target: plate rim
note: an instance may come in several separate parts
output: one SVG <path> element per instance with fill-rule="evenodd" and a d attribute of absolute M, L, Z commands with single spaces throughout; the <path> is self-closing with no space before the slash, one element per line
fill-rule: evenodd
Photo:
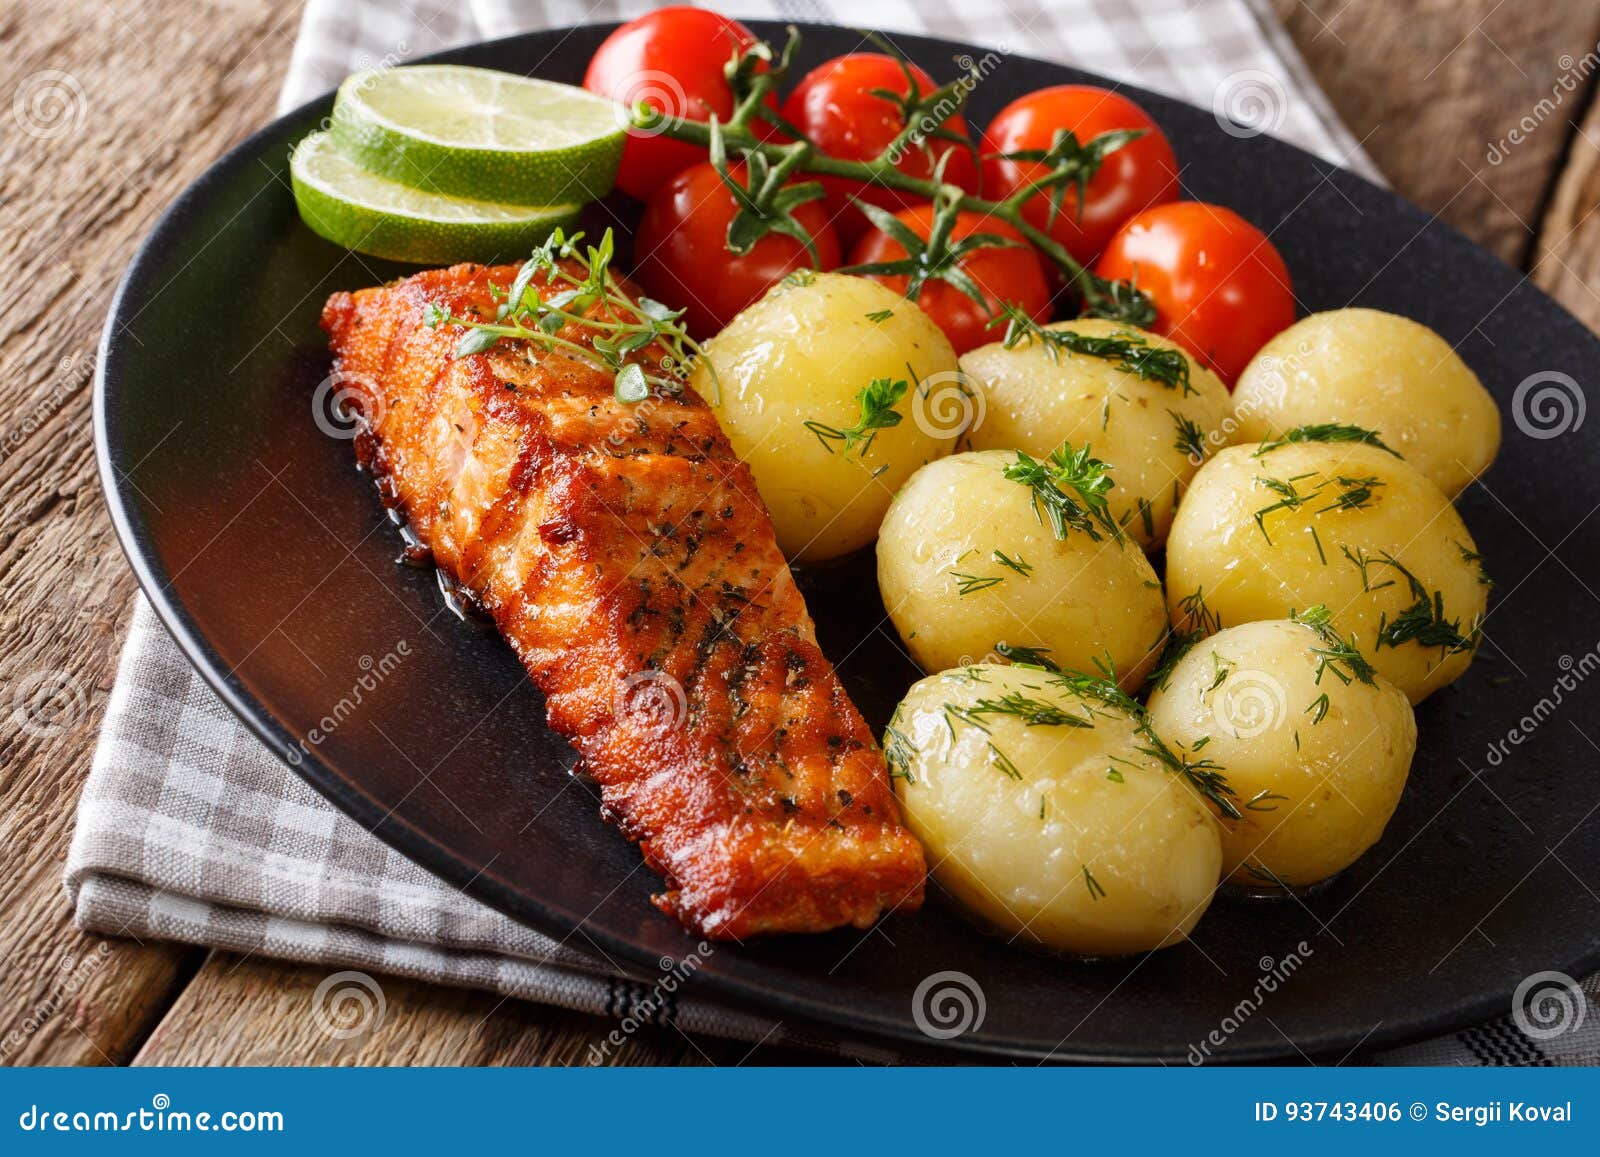
<path fill-rule="evenodd" d="M 628 941 L 571 919 L 470 864 L 335 773 L 314 751 L 292 743 L 286 728 L 234 678 L 186 607 L 163 583 L 148 524 L 137 517 L 118 479 L 107 426 L 108 395 L 121 387 L 117 328 L 127 302 L 143 290 L 146 271 L 164 238 L 182 231 L 212 185 L 255 160 L 263 145 L 295 123 L 331 107 L 332 89 L 280 114 L 219 156 L 165 207 L 130 258 L 113 295 L 96 349 L 92 414 L 98 480 L 119 546 L 158 619 L 184 656 L 234 716 L 282 762 L 343 813 L 427 871 L 497 911 L 543 932 L 588 940 L 634 964 L 655 967 L 659 956 Z M 1048 1053 L 1022 1042 L 972 1033 L 941 1041 L 919 1033 L 911 1023 L 852 1011 L 727 974 L 705 975 L 706 989 L 777 1013 L 845 1031 L 846 1039 L 897 1042 L 958 1057 L 1124 1065 L 1163 1065 L 1183 1054 L 1130 1041 L 1114 1051 L 1059 1046 Z M 1507 1011 L 1509 994 L 1484 994 L 1425 1015 L 1384 1021 L 1356 1042 L 1355 1048 L 1397 1047 L 1488 1021 Z M 1384 186 L 1285 140 L 1272 141 L 1331 171 L 1329 177 L 1359 182 L 1510 272 L 1593 339 L 1593 333 L 1515 267 Z M 1258 1064 L 1335 1055 L 1359 1034 L 1354 1030 L 1313 1040 L 1240 1046 L 1205 1064 Z M 487 48 L 618 27 L 617 20 L 557 26 L 461 45 L 419 57 L 414 63 L 425 64 L 469 57 Z M 1010 52 L 1016 62 L 1069 72 L 1141 98 L 1200 107 L 1068 64 Z M 802 30 L 843 28 L 814 21 L 750 20 L 743 21 L 763 36 L 792 24 Z M 903 33 L 900 40 L 960 50 L 978 49 L 979 45 L 932 35 Z M 1600 968 L 1599 939 L 1589 952 L 1566 966 L 1585 975 Z"/>

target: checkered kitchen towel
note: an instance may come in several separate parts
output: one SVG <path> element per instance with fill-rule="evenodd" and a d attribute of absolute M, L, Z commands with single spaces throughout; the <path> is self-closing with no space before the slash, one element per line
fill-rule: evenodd
<path fill-rule="evenodd" d="M 440 882 L 335 810 L 257 743 L 193 673 L 142 598 L 137 605 L 71 846 L 66 881 L 80 925 L 92 931 L 189 942 L 349 969 L 366 969 L 470 986 L 579 1010 L 620 1016 L 650 991 L 625 969 L 507 919 Z M 1371 173 L 1370 163 L 1331 112 L 1262 0 L 874 0 L 871 20 L 881 29 L 925 32 L 1088 66 L 1260 125 L 1331 160 Z M 382 59 L 412 59 L 452 45 L 531 29 L 636 16 L 649 4 L 553 0 L 309 0 L 282 97 L 285 110 L 336 85 L 347 73 Z M 1547 1063 L 1600 1056 L 1600 1015 L 1582 1030 L 1540 1047 L 1507 1023 L 1478 1029 L 1383 1058 L 1413 1063 Z M 801 1027 L 679 994 L 674 1022 L 684 1030 L 758 1041 L 820 1043 Z M 831 22 L 852 20 L 853 9 L 819 0 L 721 4 L 733 14 Z"/>

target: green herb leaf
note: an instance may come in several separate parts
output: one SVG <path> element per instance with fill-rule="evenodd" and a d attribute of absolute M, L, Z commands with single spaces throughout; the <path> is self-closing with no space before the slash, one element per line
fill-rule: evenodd
<path fill-rule="evenodd" d="M 645 399 L 649 394 L 649 383 L 643 370 L 638 364 L 630 363 L 622 367 L 616 374 L 614 380 L 614 395 L 618 401 L 625 403 L 636 403 Z"/>
<path fill-rule="evenodd" d="M 1317 634 L 1324 646 L 1312 649 L 1312 654 L 1319 659 L 1314 681 L 1319 684 L 1323 673 L 1330 672 L 1347 686 L 1354 680 L 1370 685 L 1374 684 L 1376 671 L 1355 646 L 1339 634 L 1332 624 L 1332 615 L 1326 604 L 1316 604 L 1303 611 L 1291 611 L 1290 619 L 1309 628 Z"/>
<path fill-rule="evenodd" d="M 844 456 L 859 448 L 858 458 L 865 458 L 877 430 L 894 427 L 902 421 L 903 415 L 894 408 L 910 389 L 907 380 L 874 379 L 856 395 L 860 416 L 852 426 L 840 429 L 815 420 L 805 421 L 804 426 L 815 435 L 822 446 L 832 454 L 834 442 L 842 443 Z"/>
<path fill-rule="evenodd" d="M 1296 426 L 1277 438 L 1261 442 L 1251 456 L 1258 458 L 1282 446 L 1293 443 L 1314 442 L 1336 443 L 1352 442 L 1370 445 L 1385 451 L 1398 458 L 1400 454 L 1384 443 L 1376 432 L 1354 425 L 1338 423 L 1325 423 Z"/>
<path fill-rule="evenodd" d="M 1105 896 L 1106 892 L 1090 871 L 1087 865 L 1082 865 L 1082 874 L 1091 899 L 1097 901 Z"/>
<path fill-rule="evenodd" d="M 1042 524 L 1048 519 L 1055 537 L 1064 541 L 1070 529 L 1078 529 L 1098 541 L 1103 530 L 1118 542 L 1123 538 L 1122 529 L 1111 515 L 1106 495 L 1113 485 L 1108 464 L 1090 456 L 1090 449 L 1087 445 L 1075 451 L 1065 443 L 1042 462 L 1018 450 L 1016 462 L 1005 468 L 1003 477 L 1030 487 L 1033 510 Z"/>
<path fill-rule="evenodd" d="M 1003 322 L 1006 326 L 1003 344 L 1006 349 L 1038 343 L 1051 362 L 1058 361 L 1063 352 L 1114 361 L 1118 369 L 1144 380 L 1153 380 L 1186 396 L 1199 394 L 1190 379 L 1190 363 L 1187 355 L 1178 349 L 1152 346 L 1143 336 L 1133 333 L 1119 333 L 1102 337 L 1078 333 L 1068 328 L 1048 328 L 1039 324 L 1015 306 L 1007 303 L 1001 316 L 988 324 L 991 328 Z"/>
<path fill-rule="evenodd" d="M 1020 557 L 1014 559 L 1010 558 L 1003 551 L 996 550 L 991 553 L 992 560 L 1024 577 L 1030 577 L 1034 567 Z"/>
<path fill-rule="evenodd" d="M 995 652 L 1015 665 L 1035 667 L 1052 672 L 1060 670 L 1056 664 L 1046 656 L 1049 648 L 1014 645 L 1002 640 L 995 644 Z"/>
<path fill-rule="evenodd" d="M 957 580 L 958 588 L 958 597 L 963 597 L 993 587 L 1004 581 L 1004 576 L 979 576 L 952 571 L 950 575 Z"/>
<path fill-rule="evenodd" d="M 597 245 L 582 245 L 583 233 L 568 235 L 557 228 L 520 268 L 503 298 L 491 283 L 490 296 L 500 298 L 493 322 L 473 316 L 457 316 L 436 302 L 427 304 L 422 318 L 427 326 L 456 325 L 467 330 L 454 349 L 457 358 L 487 351 L 503 340 L 521 341 L 540 351 L 559 351 L 612 374 L 619 401 L 642 401 L 655 386 L 663 393 L 679 393 L 693 363 L 702 351 L 681 323 L 682 314 L 648 298 L 636 299 L 619 287 L 609 268 L 615 253 L 614 234 L 608 229 Z M 706 363 L 713 404 L 719 391 L 714 365 Z M 630 363 L 630 356 L 652 349 L 655 359 Z"/>

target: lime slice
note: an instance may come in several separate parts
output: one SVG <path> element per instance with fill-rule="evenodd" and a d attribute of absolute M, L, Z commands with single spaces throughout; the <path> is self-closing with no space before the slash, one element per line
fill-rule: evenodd
<path fill-rule="evenodd" d="M 582 206 L 577 204 L 546 206 L 509 205 L 431 193 L 381 177 L 361 167 L 334 146 L 328 133 L 316 132 L 295 147 L 289 168 L 300 216 L 313 231 L 336 244 L 370 255 L 421 264 L 446 264 L 459 261 L 489 261 L 525 256 L 557 227 L 572 226 Z"/>
<path fill-rule="evenodd" d="M 339 89 L 330 128 L 335 144 L 363 167 L 399 182 L 434 192 L 511 204 L 562 204 L 597 200 L 612 189 L 625 138 L 625 118 L 613 102 L 573 86 L 484 69 L 452 65 L 422 65 L 369 71 L 352 75 Z"/>

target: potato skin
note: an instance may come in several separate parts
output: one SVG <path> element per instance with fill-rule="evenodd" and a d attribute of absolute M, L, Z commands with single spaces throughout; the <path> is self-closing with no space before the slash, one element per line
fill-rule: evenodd
<path fill-rule="evenodd" d="M 1168 603 L 1175 627 L 1208 631 L 1262 619 L 1280 619 L 1320 603 L 1332 609 L 1334 627 L 1415 704 L 1462 675 L 1472 659 L 1472 649 L 1451 652 L 1416 641 L 1380 642 L 1380 630 L 1417 603 L 1405 574 L 1383 560 L 1390 556 L 1415 576 L 1429 598 L 1441 595 L 1445 619 L 1457 623 L 1460 635 L 1473 642 L 1486 607 L 1488 589 L 1472 538 L 1447 498 L 1412 466 L 1376 447 L 1357 443 L 1295 443 L 1256 456 L 1258 446 L 1231 446 L 1199 470 L 1176 516 L 1167 549 Z M 1340 496 L 1355 492 L 1338 480 L 1373 481 L 1371 497 L 1358 507 L 1339 508 Z M 1307 499 L 1292 508 L 1268 509 L 1284 500 L 1268 483 L 1291 486 Z M 1204 610 L 1190 602 L 1198 592 Z"/>
<path fill-rule="evenodd" d="M 1222 765 L 1243 818 L 1220 818 L 1225 878 L 1250 889 L 1277 890 L 1275 880 L 1296 889 L 1327 879 L 1350 865 L 1379 839 L 1402 794 L 1416 746 L 1417 732 L 1413 711 L 1403 692 L 1378 674 L 1370 684 L 1357 678 L 1346 684 L 1328 670 L 1318 674 L 1323 637 L 1305 625 L 1283 620 L 1255 622 L 1229 628 L 1199 642 L 1178 662 L 1149 700 L 1149 715 L 1158 735 L 1191 750 L 1205 738 L 1204 755 Z"/>
<path fill-rule="evenodd" d="M 1501 418 L 1496 403 L 1470 368 L 1438 333 L 1410 319 L 1373 309 L 1349 308 L 1310 315 L 1273 338 L 1261 349 L 1239 379 L 1233 396 L 1236 430 L 1233 442 L 1264 442 L 1298 426 L 1343 422 L 1371 430 L 1452 498 L 1492 464 L 1501 442 Z"/>
<path fill-rule="evenodd" d="M 872 542 L 892 494 L 920 466 L 949 452 L 970 414 L 953 350 L 942 332 L 919 308 L 880 284 L 852 276 L 818 272 L 792 283 L 781 283 L 741 313 L 705 345 L 705 355 L 691 375 L 690 384 L 713 408 L 736 453 L 749 465 L 773 520 L 780 546 L 792 561 L 816 562 L 844 555 Z M 876 430 L 869 446 L 847 450 L 838 440 L 825 443 L 806 424 L 813 421 L 840 431 L 853 427 L 862 415 L 857 395 L 875 379 L 909 382 L 909 390 L 894 408 L 902 417 L 896 425 Z M 715 382 L 705 363 L 715 366 Z"/>
<path fill-rule="evenodd" d="M 1188 359 L 1192 394 L 1118 368 L 1115 360 L 1062 351 L 1053 360 L 1038 341 L 1007 350 L 999 341 L 968 352 L 959 359 L 963 371 L 981 399 L 981 418 L 962 440 L 961 449 L 1017 449 L 1041 458 L 1064 443 L 1091 446 L 1094 456 L 1113 466 L 1117 485 L 1111 496 L 1111 511 L 1146 551 L 1158 548 L 1165 540 L 1179 495 L 1207 454 L 1226 443 L 1222 425 L 1230 411 L 1229 392 L 1213 372 L 1196 363 L 1169 339 L 1104 319 L 1077 319 L 1045 327 L 1099 338 L 1132 333 L 1154 347 L 1179 351 Z M 1202 435 L 1202 457 L 1179 445 L 1178 416 L 1195 424 Z"/>
<path fill-rule="evenodd" d="M 911 688 L 892 720 L 885 741 L 905 821 L 926 847 L 934 878 L 959 906 L 987 928 L 1056 950 L 1090 956 L 1139 952 L 1175 943 L 1186 937 L 1210 903 L 1220 873 L 1221 847 L 1216 822 L 1196 792 L 1147 753 L 1135 720 L 1119 708 L 1081 698 L 1036 668 L 984 664 L 923 679 Z M 1011 693 L 1091 723 L 1087 728 L 1051 721 L 1030 725 L 1017 715 L 982 710 Z M 951 714 L 947 707 L 982 723 L 982 728 Z"/>
<path fill-rule="evenodd" d="M 1061 541 L 1033 510 L 1031 488 L 1004 476 L 1004 470 L 1018 460 L 1015 451 L 963 452 L 924 466 L 896 495 L 883 524 L 877 547 L 879 588 L 891 618 L 914 659 L 925 671 L 935 672 L 992 656 L 997 643 L 1047 648 L 1049 660 L 1063 667 L 1095 673 L 1108 654 L 1125 690 L 1136 690 L 1158 657 L 1167 618 L 1159 581 L 1146 557 L 1130 539 L 1115 540 L 1103 530 L 1099 541 L 1072 527 Z M 963 595 L 960 575 L 1001 580 Z M 1024 576 L 997 561 L 996 551 L 1031 568 Z"/>

